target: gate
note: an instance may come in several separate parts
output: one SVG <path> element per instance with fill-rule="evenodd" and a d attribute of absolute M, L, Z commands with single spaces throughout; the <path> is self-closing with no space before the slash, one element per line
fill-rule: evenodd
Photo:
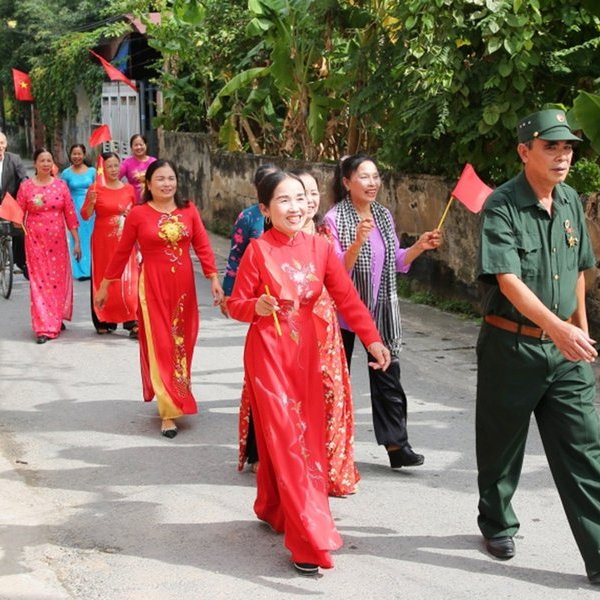
<path fill-rule="evenodd" d="M 130 154 L 129 141 L 131 136 L 141 131 L 140 112 L 138 94 L 126 84 L 111 81 L 102 83 L 101 112 L 101 122 L 108 125 L 112 134 L 112 142 L 103 145 L 103 151 L 115 151 L 121 158 Z"/>

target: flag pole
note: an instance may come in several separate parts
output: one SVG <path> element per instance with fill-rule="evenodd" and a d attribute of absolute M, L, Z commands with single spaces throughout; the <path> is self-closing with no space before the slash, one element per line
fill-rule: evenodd
<path fill-rule="evenodd" d="M 446 207 L 438 225 L 436 229 L 440 230 L 443 224 L 451 206 L 454 200 L 454 196 L 450 194 L 450 197 L 447 203 Z"/>

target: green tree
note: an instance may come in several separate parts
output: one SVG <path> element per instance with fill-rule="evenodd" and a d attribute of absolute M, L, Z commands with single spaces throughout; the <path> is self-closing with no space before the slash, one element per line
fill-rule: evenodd
<path fill-rule="evenodd" d="M 405 26 L 401 43 L 389 48 L 389 63 L 396 67 L 375 73 L 375 80 L 391 79 L 389 120 L 382 124 L 381 155 L 397 168 L 456 175 L 460 165 L 467 161 L 474 162 L 487 177 L 499 181 L 515 169 L 515 128 L 518 118 L 549 103 L 570 105 L 577 89 L 589 87 L 600 74 L 600 66 L 594 58 L 599 42 L 598 19 L 585 9 L 581 2 L 564 3 L 552 0 L 541 3 L 537 0 L 408 0 L 397 4 L 394 14 Z"/>

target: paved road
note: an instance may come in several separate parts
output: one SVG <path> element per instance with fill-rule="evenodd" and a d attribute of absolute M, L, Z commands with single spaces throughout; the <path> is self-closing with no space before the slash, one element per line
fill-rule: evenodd
<path fill-rule="evenodd" d="M 474 446 L 474 347 L 477 325 L 426 307 L 403 304 L 406 349 L 402 354 L 403 379 L 410 398 L 409 421 L 412 445 L 427 456 L 422 469 L 390 471 L 384 451 L 374 444 L 362 348 L 355 359 L 356 455 L 362 478 L 359 492 L 348 499 L 332 499 L 331 508 L 346 545 L 336 553 L 336 568 L 314 579 L 295 575 L 281 540 L 253 516 L 254 475 L 236 472 L 237 409 L 242 376 L 241 359 L 246 326 L 223 319 L 209 304 L 207 283 L 198 278 L 202 323 L 192 374 L 201 414 L 184 419 L 181 434 L 171 442 L 159 436 L 155 405 L 141 402 L 137 346 L 121 332 L 109 337 L 95 336 L 88 314 L 88 283 L 76 283 L 76 316 L 60 340 L 37 346 L 30 330 L 27 284 L 18 276 L 12 299 L 0 303 L 0 599 L 163 600 L 254 598 L 402 599 L 524 598 L 591 599 L 596 592 L 589 584 L 558 500 L 534 426 L 515 504 L 522 522 L 516 559 L 506 563 L 493 560 L 484 553 L 477 527 Z M 214 237 L 219 254 L 226 252 L 225 241 Z"/>

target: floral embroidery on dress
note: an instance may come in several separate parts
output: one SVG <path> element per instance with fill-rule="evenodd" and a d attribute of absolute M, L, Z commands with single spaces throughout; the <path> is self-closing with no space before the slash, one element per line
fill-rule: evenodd
<path fill-rule="evenodd" d="M 174 375 L 175 387 L 179 395 L 183 397 L 189 393 L 190 389 L 190 379 L 185 348 L 184 305 L 187 294 L 183 294 L 177 303 L 173 317 L 171 327 L 171 334 L 173 338 L 175 351 L 174 362 Z"/>
<path fill-rule="evenodd" d="M 283 263 L 281 267 L 282 271 L 288 276 L 296 288 L 300 303 L 305 303 L 314 295 L 314 291 L 310 289 L 311 282 L 319 281 L 315 274 L 316 270 L 314 265 L 310 263 L 304 266 L 300 264 L 296 259 L 291 266 L 289 263 Z"/>
<path fill-rule="evenodd" d="M 40 194 L 37 194 L 32 197 L 32 201 L 33 205 L 37 207 L 41 207 L 44 205 L 44 201 L 43 194 L 39 193 Z"/>
<path fill-rule="evenodd" d="M 181 266 L 181 258 L 183 251 L 179 244 L 183 237 L 189 236 L 189 233 L 179 214 L 164 214 L 159 218 L 158 225 L 159 231 L 158 235 L 167 245 L 165 252 L 172 263 L 176 263 L 170 268 L 173 273 L 176 269 L 176 265 Z"/>
<path fill-rule="evenodd" d="M 119 240 L 122 234 L 125 222 L 126 216 L 125 211 L 123 214 L 111 216 L 109 221 L 112 228 L 109 234 L 109 237 L 117 237 Z"/>

